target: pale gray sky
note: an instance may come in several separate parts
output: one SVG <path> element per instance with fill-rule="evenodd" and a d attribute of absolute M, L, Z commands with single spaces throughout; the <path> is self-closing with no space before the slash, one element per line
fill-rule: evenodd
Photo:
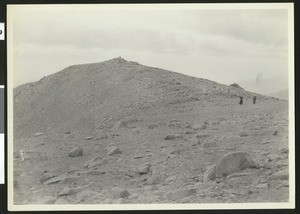
<path fill-rule="evenodd" d="M 208 79 L 225 84 L 230 84 L 234 82 L 244 84 L 248 90 L 267 93 L 287 88 L 288 66 L 288 14 L 286 9 L 241 9 L 237 10 L 223 9 L 175 9 L 147 7 L 136 9 L 127 6 L 126 8 L 114 7 L 103 9 L 98 6 L 58 7 L 20 7 L 8 11 L 8 15 L 12 17 L 13 37 L 13 46 L 14 86 L 29 82 L 38 80 L 43 77 L 56 72 L 70 65 L 103 61 L 120 56 L 128 60 L 135 61 L 145 65 L 167 69 L 189 75 Z M 272 83 L 269 89 L 262 88 L 263 84 L 272 78 Z M 277 87 L 273 84 L 278 81 Z"/>

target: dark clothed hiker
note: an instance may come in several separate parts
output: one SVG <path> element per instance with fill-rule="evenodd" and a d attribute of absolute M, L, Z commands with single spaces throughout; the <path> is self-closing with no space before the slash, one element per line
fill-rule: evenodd
<path fill-rule="evenodd" d="M 243 97 L 240 97 L 240 99 L 239 104 L 242 105 L 243 105 Z"/>

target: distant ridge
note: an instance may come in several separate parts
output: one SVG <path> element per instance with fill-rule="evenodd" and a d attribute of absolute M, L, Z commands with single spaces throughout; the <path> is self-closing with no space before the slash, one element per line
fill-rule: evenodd
<path fill-rule="evenodd" d="M 288 89 L 283 89 L 285 90 L 281 90 L 277 92 L 268 94 L 266 95 L 269 96 L 284 100 L 288 100 L 289 98 L 289 94 Z"/>

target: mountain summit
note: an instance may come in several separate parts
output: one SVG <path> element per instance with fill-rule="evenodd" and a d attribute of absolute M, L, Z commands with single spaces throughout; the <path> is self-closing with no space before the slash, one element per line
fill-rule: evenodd
<path fill-rule="evenodd" d="M 188 106 L 196 105 L 201 107 L 234 105 L 238 104 L 238 96 L 243 96 L 245 105 L 251 104 L 254 94 L 243 90 L 237 87 L 226 86 L 209 80 L 188 76 L 174 72 L 142 65 L 136 62 L 128 61 L 120 57 L 103 62 L 70 66 L 56 73 L 43 78 L 36 82 L 24 84 L 14 89 L 14 127 L 16 136 L 30 135 L 38 130 L 43 131 L 57 129 L 66 129 L 70 127 L 84 127 L 87 129 L 92 129 L 111 126 L 117 121 L 124 117 L 135 116 L 160 112 L 179 112 L 188 111 Z M 259 102 L 266 102 L 275 101 L 277 100 L 256 94 Z"/>

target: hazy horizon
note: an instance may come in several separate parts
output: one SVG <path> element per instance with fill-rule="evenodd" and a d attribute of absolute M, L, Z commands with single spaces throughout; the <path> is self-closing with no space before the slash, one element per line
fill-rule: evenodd
<path fill-rule="evenodd" d="M 71 65 L 101 62 L 120 56 L 130 61 L 134 61 L 147 66 L 156 67 L 188 75 L 207 79 L 228 85 L 234 83 L 238 83 L 247 90 L 262 93 L 269 93 L 288 88 L 288 18 L 286 9 L 234 9 L 201 9 L 201 5 L 195 9 L 177 7 L 170 9 L 164 6 L 156 7 L 114 7 L 90 6 L 56 7 L 40 6 L 32 7 L 22 6 L 14 7 L 9 6 L 8 15 L 12 17 L 13 43 L 13 81 L 14 87 L 29 82 L 37 81 L 43 77 L 57 72 Z M 272 84 L 268 84 L 268 80 L 272 80 Z"/>

